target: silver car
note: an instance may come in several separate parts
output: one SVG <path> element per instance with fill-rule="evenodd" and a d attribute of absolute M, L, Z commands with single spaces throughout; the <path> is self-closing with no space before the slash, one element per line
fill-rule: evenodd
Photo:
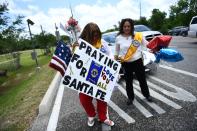
<path fill-rule="evenodd" d="M 158 36 L 162 35 L 162 33 L 158 31 L 154 31 L 152 30 L 148 27 L 144 25 L 134 25 L 134 31 L 137 32 L 142 32 L 143 36 L 145 39 L 146 40 L 149 42 L 151 40 L 156 36 Z"/>
<path fill-rule="evenodd" d="M 162 33 L 158 31 L 154 31 L 152 30 L 148 27 L 144 25 L 134 25 L 134 31 L 137 32 L 142 32 L 142 34 L 145 39 L 148 42 L 154 38 L 156 36 L 164 35 Z M 109 43 L 111 45 L 113 45 L 115 42 L 115 38 L 117 35 L 118 31 L 112 31 L 114 32 L 110 32 L 103 34 L 103 39 Z"/>

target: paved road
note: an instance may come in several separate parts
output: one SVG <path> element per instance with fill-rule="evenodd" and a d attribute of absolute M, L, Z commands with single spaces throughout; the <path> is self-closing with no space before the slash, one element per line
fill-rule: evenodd
<path fill-rule="evenodd" d="M 149 86 L 151 95 L 153 96 L 154 102 L 152 103 L 147 102 L 141 94 L 140 91 L 139 86 L 137 81 L 134 82 L 135 92 L 135 100 L 132 106 L 127 106 L 126 103 L 127 98 L 125 90 L 125 82 L 123 81 L 119 84 L 117 86 L 112 95 L 111 100 L 109 103 L 109 115 L 111 119 L 115 122 L 115 126 L 110 129 L 113 131 L 159 131 L 197 131 L 197 62 L 197 39 L 193 39 L 185 37 L 177 36 L 179 37 L 173 37 L 170 47 L 175 48 L 180 51 L 184 58 L 184 61 L 179 62 L 175 63 L 160 62 L 157 73 L 153 75 L 147 75 L 148 84 Z M 40 130 L 38 131 L 49 129 L 47 130 L 55 129 L 58 131 L 71 131 L 75 130 L 80 131 L 101 131 L 103 126 L 98 122 L 95 123 L 94 127 L 87 127 L 87 117 L 84 111 L 80 105 L 77 93 L 69 89 L 65 88 L 66 89 L 60 89 L 58 96 L 63 96 L 62 100 L 61 102 L 61 97 L 56 97 L 56 101 L 53 111 L 52 107 L 50 113 L 44 116 L 38 116 L 37 121 L 35 122 L 38 128 L 32 128 L 35 130 Z M 50 116 L 52 112 L 53 116 Z M 49 118 L 50 119 L 49 124 L 48 123 Z"/>

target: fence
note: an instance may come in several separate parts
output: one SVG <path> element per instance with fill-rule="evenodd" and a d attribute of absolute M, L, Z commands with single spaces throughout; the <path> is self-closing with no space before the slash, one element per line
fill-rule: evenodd
<path fill-rule="evenodd" d="M 20 54 L 18 53 L 11 53 L 13 54 L 9 54 L 13 56 L 8 58 L 13 58 L 5 61 L 0 62 L 0 70 L 9 70 L 9 71 L 18 69 L 20 66 Z"/>

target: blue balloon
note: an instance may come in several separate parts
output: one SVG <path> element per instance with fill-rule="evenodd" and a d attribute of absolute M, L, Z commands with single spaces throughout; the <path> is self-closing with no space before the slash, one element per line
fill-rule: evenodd
<path fill-rule="evenodd" d="M 156 62 L 159 62 L 160 60 L 161 59 L 168 62 L 178 62 L 183 60 L 184 59 L 182 55 L 176 50 L 171 48 L 162 48 L 164 49 L 160 49 L 160 51 L 156 53 Z"/>

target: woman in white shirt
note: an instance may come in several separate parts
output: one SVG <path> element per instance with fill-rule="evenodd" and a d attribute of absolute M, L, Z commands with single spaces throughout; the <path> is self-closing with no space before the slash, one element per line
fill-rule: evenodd
<path fill-rule="evenodd" d="M 145 73 L 145 68 L 143 64 L 142 54 L 141 51 L 143 47 L 143 44 L 145 44 L 141 33 L 135 33 L 134 35 L 134 27 L 133 20 L 129 18 L 125 18 L 127 19 L 122 19 L 121 24 L 120 22 L 119 32 L 116 38 L 116 44 L 115 55 L 115 59 L 118 60 L 120 59 L 122 62 L 122 67 L 123 67 L 125 71 L 126 85 L 126 90 L 128 98 L 127 105 L 131 105 L 132 104 L 134 99 L 133 80 L 133 74 L 134 72 L 139 82 L 140 87 L 143 95 L 149 102 L 152 102 L 152 98 L 151 98 L 147 84 Z"/>

